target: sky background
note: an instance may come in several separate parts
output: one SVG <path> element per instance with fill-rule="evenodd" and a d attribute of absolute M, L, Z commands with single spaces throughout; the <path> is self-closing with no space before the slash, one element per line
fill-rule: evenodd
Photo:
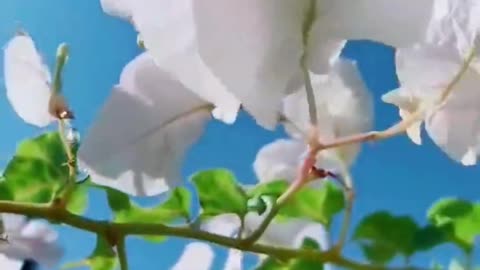
<path fill-rule="evenodd" d="M 49 65 L 52 66 L 57 45 L 66 41 L 70 46 L 71 55 L 65 71 L 64 92 L 77 116 L 76 125 L 83 134 L 92 122 L 101 106 L 108 97 L 112 87 L 117 81 L 122 68 L 140 52 L 136 44 L 136 33 L 128 23 L 103 14 L 98 0 L 0 0 L 0 44 L 5 44 L 19 26 L 30 33 Z M 357 223 L 364 214 L 379 210 L 390 210 L 398 214 L 412 214 L 420 224 L 425 223 L 426 209 L 440 197 L 452 196 L 473 200 L 479 200 L 478 167 L 462 167 L 448 158 L 425 137 L 425 144 L 419 147 L 410 142 L 405 135 L 373 144 L 366 144 L 352 170 L 357 190 L 357 198 L 352 222 Z M 255 183 L 252 165 L 256 153 L 261 146 L 285 135 L 281 129 L 275 132 L 268 132 L 258 127 L 250 117 L 242 114 L 234 126 L 228 126 L 214 121 L 208 126 L 206 134 L 188 155 L 183 171 L 185 178 L 200 169 L 223 167 L 231 169 L 245 183 Z M 375 129 L 383 129 L 398 119 L 397 112 L 392 106 L 380 103 L 381 95 L 397 85 L 393 67 L 393 49 L 365 42 L 353 42 L 346 48 L 345 55 L 358 61 L 363 77 L 375 97 Z M 150 244 L 138 239 L 130 239 L 127 246 L 131 270 L 168 270 L 179 256 L 187 240 L 170 240 L 162 245 Z M 38 135 L 43 131 L 23 124 L 13 111 L 6 100 L 2 77 L 0 88 L 0 164 L 3 168 L 14 151 L 16 144 L 22 139 Z M 90 254 L 94 245 L 95 236 L 70 228 L 60 228 L 60 241 L 67 253 L 61 262 L 80 260 Z M 426 266 L 432 258 L 444 263 L 448 261 L 447 257 L 458 255 L 458 251 L 449 245 L 415 257 L 413 261 Z M 107 218 L 110 214 L 102 194 L 92 192 L 88 216 L 96 218 Z M 350 244 L 346 251 L 350 257 L 361 260 L 361 254 L 355 244 Z M 214 269 L 220 269 L 227 251 L 219 249 Z M 147 205 L 154 200 L 143 200 Z"/>

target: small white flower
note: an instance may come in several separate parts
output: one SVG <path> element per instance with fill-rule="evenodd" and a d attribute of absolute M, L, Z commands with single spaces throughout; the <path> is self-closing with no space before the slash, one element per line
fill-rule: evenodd
<path fill-rule="evenodd" d="M 31 221 L 27 221 L 25 217 L 11 214 L 1 214 L 4 230 L 4 234 L 8 237 L 0 243 L 0 253 L 4 255 L 9 259 L 16 260 L 24 260 L 31 259 L 46 267 L 51 268 L 56 266 L 63 255 L 63 251 L 56 243 L 58 237 L 57 233 L 50 228 L 46 223 L 37 220 Z"/>
<path fill-rule="evenodd" d="M 452 56 L 450 48 L 425 46 L 411 49 L 398 50 L 397 55 L 397 72 L 401 87 L 382 96 L 385 102 L 393 104 L 399 108 L 399 113 L 402 118 L 406 118 L 419 109 L 423 111 L 423 117 L 406 131 L 408 135 L 416 144 L 421 144 L 421 125 L 425 121 L 425 127 L 428 134 L 437 145 L 453 159 L 465 165 L 475 165 L 480 143 L 480 92 L 478 88 L 480 81 L 480 74 L 473 67 L 469 68 L 452 90 L 451 94 L 441 108 L 436 110 L 435 106 L 439 101 L 444 90 L 458 73 L 463 63 L 457 58 Z"/>
<path fill-rule="evenodd" d="M 21 269 L 23 265 L 23 261 L 9 258 L 4 255 L 0 254 L 0 269 L 13 270 L 19 270 Z"/>
<path fill-rule="evenodd" d="M 44 127 L 55 121 L 55 117 L 50 114 L 49 109 L 49 105 L 51 94 L 50 86 L 51 78 L 50 72 L 48 68 L 44 63 L 36 48 L 34 43 L 30 36 L 22 33 L 15 36 L 8 42 L 4 49 L 4 73 L 7 97 L 13 108 L 16 112 L 26 123 L 41 127 Z"/>
<path fill-rule="evenodd" d="M 189 269 L 202 270 L 210 270 L 213 264 L 214 258 L 214 254 L 213 250 L 209 245 L 204 243 L 195 242 L 187 245 L 183 253 L 175 265 L 170 270 L 185 270 Z"/>
<path fill-rule="evenodd" d="M 128 64 L 122 73 L 120 80 L 120 84 L 115 87 L 110 98 L 86 136 L 79 150 L 80 167 L 87 169 L 95 183 L 112 187 L 133 195 L 150 196 L 157 195 L 181 183 L 180 168 L 184 154 L 189 148 L 202 135 L 205 124 L 210 118 L 211 105 L 195 95 L 173 75 L 159 68 L 147 53 L 143 53 Z"/>
<path fill-rule="evenodd" d="M 355 62 L 345 59 L 339 59 L 332 64 L 332 68 L 328 75 L 318 75 L 312 74 L 312 84 L 316 98 L 318 125 L 318 132 L 321 142 L 328 142 L 336 138 L 360 133 L 368 131 L 373 126 L 373 100 L 360 75 Z M 310 118 L 306 94 L 303 84 L 300 89 L 289 95 L 283 100 L 283 112 L 287 120 L 285 124 L 287 133 L 292 137 L 299 140 L 307 139 L 305 136 L 308 132 L 310 125 Z M 352 163 L 358 154 L 360 145 L 349 145 L 336 149 L 333 154 L 328 151 L 322 151 L 321 155 L 327 155 L 328 157 L 337 156 L 348 165 Z"/>

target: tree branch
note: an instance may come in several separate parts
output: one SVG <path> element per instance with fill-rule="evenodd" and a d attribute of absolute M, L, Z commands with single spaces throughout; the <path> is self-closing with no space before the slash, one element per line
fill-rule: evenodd
<path fill-rule="evenodd" d="M 333 250 L 325 251 L 324 252 L 306 249 L 291 249 L 265 245 L 260 244 L 244 245 L 237 239 L 192 229 L 187 226 L 183 227 L 174 227 L 161 224 L 129 223 L 119 223 L 103 221 L 97 221 L 70 213 L 63 208 L 55 207 L 55 205 L 21 203 L 6 201 L 0 201 L 0 212 L 25 215 L 35 218 L 41 218 L 65 224 L 80 229 L 105 236 L 111 234 L 119 235 L 123 237 L 130 235 L 159 235 L 179 237 L 204 241 L 219 245 L 224 247 L 238 249 L 246 252 L 250 252 L 288 259 L 293 258 L 302 258 L 320 262 L 333 264 L 350 269 L 361 270 L 421 270 L 418 268 L 390 268 L 382 266 L 376 266 L 355 262 L 342 257 Z"/>

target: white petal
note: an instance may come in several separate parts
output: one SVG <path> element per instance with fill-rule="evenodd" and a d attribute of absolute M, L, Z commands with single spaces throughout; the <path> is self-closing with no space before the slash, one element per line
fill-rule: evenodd
<path fill-rule="evenodd" d="M 281 139 L 273 142 L 262 147 L 258 153 L 254 162 L 253 167 L 258 180 L 261 182 L 266 182 L 276 180 L 282 180 L 293 181 L 299 169 L 299 166 L 307 149 L 307 145 L 301 141 Z"/>
<path fill-rule="evenodd" d="M 319 133 L 322 140 L 328 141 L 334 138 L 355 134 L 367 131 L 371 128 L 373 117 L 373 105 L 372 98 L 365 86 L 362 80 L 354 62 L 345 59 L 341 59 L 334 64 L 330 74 L 326 75 L 318 75 L 312 74 L 311 78 L 317 105 L 317 110 L 319 125 Z M 303 87 L 284 99 L 284 113 L 286 117 L 291 124 L 286 124 L 287 132 L 294 137 L 304 137 L 310 126 L 310 120 L 305 88 Z M 349 164 L 353 161 L 359 151 L 359 146 L 355 145 L 351 146 L 340 148 L 342 158 Z"/>
<path fill-rule="evenodd" d="M 476 156 L 471 152 L 476 150 L 480 142 L 480 93 L 477 89 L 480 82 L 480 74 L 470 67 L 455 86 L 445 105 L 438 111 L 429 113 L 425 125 L 428 134 L 437 145 L 453 159 L 472 166 L 476 161 Z M 387 99 L 399 107 L 411 111 L 420 106 L 429 106 L 438 100 L 443 91 L 460 70 L 462 63 L 451 55 L 448 48 L 427 46 L 414 48 L 409 50 L 400 50 L 397 54 L 397 73 L 402 87 L 395 96 L 391 96 Z"/>
<path fill-rule="evenodd" d="M 26 218 L 25 216 L 13 214 L 1 214 L 1 221 L 3 225 L 3 227 L 6 233 L 14 233 L 21 232 L 21 231 L 27 223 Z"/>
<path fill-rule="evenodd" d="M 23 261 L 9 258 L 4 255 L 0 254 L 0 269 L 9 270 L 21 270 L 23 263 Z"/>
<path fill-rule="evenodd" d="M 272 0 L 245 0 L 241 1 L 233 0 L 194 0 L 195 17 L 201 56 L 212 70 L 224 83 L 228 89 L 241 101 L 242 105 L 256 120 L 259 124 L 267 128 L 273 129 L 277 123 L 282 99 L 286 92 L 287 83 L 299 67 L 301 57 L 303 53 L 302 30 L 303 21 L 307 13 L 310 1 Z"/>
<path fill-rule="evenodd" d="M 240 221 L 237 215 L 231 214 L 222 214 L 224 215 L 219 215 L 211 218 L 201 223 L 201 229 L 208 232 L 228 237 L 231 237 L 235 235 L 237 231 L 240 226 Z"/>
<path fill-rule="evenodd" d="M 224 268 L 224 270 L 243 270 L 243 265 L 242 263 L 243 259 L 243 255 L 242 251 L 234 249 L 229 249 L 226 262 Z"/>
<path fill-rule="evenodd" d="M 351 39 L 367 39 L 380 42 L 397 47 L 406 47 L 425 40 L 435 0 L 426 0 L 418 1 L 413 4 L 409 1 L 401 0 L 321 0 L 317 5 L 318 29 L 321 33 L 319 41 L 332 39 L 336 37 L 338 40 Z"/>
<path fill-rule="evenodd" d="M 475 0 L 465 0 L 461 1 L 455 0 L 436 0 L 435 3 L 432 20 L 430 23 L 428 39 L 429 43 L 435 46 L 445 46 L 452 49 L 451 51 L 457 55 L 462 57 L 469 52 L 475 43 L 480 32 L 480 19 L 478 15 L 480 12 L 480 2 Z"/>
<path fill-rule="evenodd" d="M 21 260 L 32 259 L 40 264 L 51 268 L 58 264 L 59 260 L 63 255 L 63 251 L 57 243 L 57 234 L 47 223 L 40 221 L 32 221 L 26 222 L 24 217 L 20 216 L 3 214 L 2 217 L 5 226 L 8 239 L 8 242 L 0 243 L 0 253 L 4 254 L 10 258 Z"/>
<path fill-rule="evenodd" d="M 131 5 L 132 0 L 100 0 L 101 6 L 103 11 L 107 14 L 111 16 L 117 17 L 128 20 L 131 18 L 132 14 L 132 9 Z"/>
<path fill-rule="evenodd" d="M 38 52 L 32 39 L 27 35 L 22 34 L 16 36 L 9 41 L 4 49 L 4 74 L 7 93 L 7 97 L 13 108 L 16 112 L 26 123 L 41 127 L 45 127 L 56 119 L 50 115 L 48 110 L 51 93 L 49 82 L 51 80 L 49 71 L 43 62 Z"/>
<path fill-rule="evenodd" d="M 202 270 L 210 270 L 213 264 L 214 257 L 214 253 L 212 248 L 208 244 L 195 242 L 187 245 L 183 253 L 176 264 L 170 270 L 185 270 L 189 269 Z"/>
<path fill-rule="evenodd" d="M 95 183 L 112 187 L 133 195 L 139 195 L 150 196 L 159 194 L 180 183 L 181 179 L 179 171 L 184 154 L 189 148 L 201 135 L 210 115 L 208 104 L 193 94 L 173 76 L 158 68 L 150 57 L 144 53 L 129 63 L 125 70 L 133 68 L 136 72 L 125 72 L 124 75 L 129 74 L 135 78 L 121 78 L 120 82 L 133 82 L 125 86 L 119 85 L 113 90 L 112 95 L 104 107 L 97 120 L 91 128 L 79 150 L 80 165 L 86 168 Z"/>
<path fill-rule="evenodd" d="M 331 246 L 331 245 L 328 232 L 322 224 L 314 223 L 311 223 L 307 224 L 300 230 L 296 236 L 295 240 L 295 246 L 300 247 L 302 244 L 305 238 L 310 238 L 314 240 L 319 244 L 321 249 L 324 250 L 328 250 Z"/>
<path fill-rule="evenodd" d="M 234 95 L 227 91 L 225 87 L 199 56 L 196 31 L 194 23 L 192 0 L 136 0 L 133 4 L 133 21 L 142 38 L 144 45 L 151 54 L 160 68 L 166 72 L 173 74 L 187 88 L 206 100 L 215 104 L 217 108 L 213 112 L 214 117 L 227 123 L 234 123 L 240 106 L 239 100 Z"/>
<path fill-rule="evenodd" d="M 416 121 L 408 127 L 406 131 L 407 135 L 415 144 L 420 145 L 422 144 L 421 132 L 421 128 L 423 121 Z M 402 119 L 407 119 L 411 116 L 411 112 L 409 112 L 405 110 L 399 109 L 399 114 Z"/>

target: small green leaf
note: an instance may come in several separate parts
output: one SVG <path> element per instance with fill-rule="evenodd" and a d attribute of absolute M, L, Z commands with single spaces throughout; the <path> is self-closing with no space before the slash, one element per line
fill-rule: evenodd
<path fill-rule="evenodd" d="M 97 234 L 97 240 L 95 248 L 91 255 L 87 258 L 81 261 L 67 263 L 60 268 L 63 270 L 68 270 L 87 267 L 91 270 L 112 270 L 116 268 L 118 264 L 118 259 L 116 253 L 105 239 Z"/>
<path fill-rule="evenodd" d="M 80 215 L 84 214 L 88 206 L 88 186 L 83 184 L 77 184 L 74 189 L 72 193 L 69 201 L 67 205 L 67 210 L 74 214 Z"/>
<path fill-rule="evenodd" d="M 179 219 L 190 220 L 190 214 L 191 196 L 187 189 L 180 187 L 177 188 L 172 191 L 170 197 L 163 203 L 157 206 L 149 208 L 143 208 L 131 201 L 128 195 L 112 188 L 100 186 L 90 183 L 94 187 L 102 189 L 106 191 L 109 205 L 114 215 L 114 221 L 120 223 L 126 223 L 131 222 L 155 224 L 166 224 L 171 223 Z M 162 236 L 143 236 L 144 239 L 157 243 L 166 240 L 166 237 Z"/>
<path fill-rule="evenodd" d="M 415 251 L 425 251 L 430 250 L 435 247 L 447 241 L 446 236 L 444 232 L 440 229 L 432 225 L 428 225 L 428 226 L 421 228 L 416 232 L 414 241 Z"/>
<path fill-rule="evenodd" d="M 7 166 L 4 172 L 5 182 L 6 186 L 11 192 L 15 201 L 37 203 L 47 203 L 51 201 L 57 189 L 66 182 L 69 176 L 67 166 L 63 165 L 68 161 L 60 138 L 57 132 L 51 132 L 29 140 L 23 141 L 17 148 L 16 154 Z"/>
<path fill-rule="evenodd" d="M 246 192 L 238 185 L 234 176 L 230 171 L 222 169 L 216 169 L 199 172 L 192 176 L 191 180 L 195 185 L 203 212 L 202 213 L 203 216 L 214 216 L 226 213 L 233 213 L 243 217 L 248 212 L 247 207 L 248 198 Z"/>
<path fill-rule="evenodd" d="M 449 240 L 455 243 L 466 252 L 469 253 L 473 248 L 476 239 L 480 234 L 480 204 L 474 204 L 468 201 L 449 198 L 451 199 L 444 199 L 436 203 L 428 212 L 428 218 L 431 223 L 432 224 L 443 231 L 447 236 Z"/>
<path fill-rule="evenodd" d="M 97 236 L 97 243 L 95 248 L 93 252 L 87 260 L 88 265 L 91 267 L 91 270 L 111 270 L 115 269 L 118 263 L 118 259 L 115 252 L 106 240 L 102 236 Z"/>
<path fill-rule="evenodd" d="M 259 264 L 255 269 L 258 270 L 323 270 L 323 263 L 317 261 L 305 259 L 293 259 L 286 261 L 281 261 L 272 257 L 268 257 Z M 302 249 L 320 250 L 319 244 L 314 240 L 309 238 L 305 238 L 302 245 Z"/>
<path fill-rule="evenodd" d="M 411 217 L 401 216 L 393 216 L 387 212 L 376 212 L 363 219 L 357 227 L 354 234 L 354 239 L 361 242 L 364 254 L 367 258 L 373 262 L 381 264 L 389 262 L 397 254 L 401 254 L 407 257 L 411 256 L 415 251 L 415 247 L 414 245 L 416 232 L 419 230 L 417 225 Z"/>
<path fill-rule="evenodd" d="M 277 217 L 277 221 L 287 220 L 293 218 L 308 218 L 312 220 L 323 224 L 329 226 L 334 216 L 345 208 L 345 200 L 343 191 L 338 187 L 329 181 L 325 181 L 323 186 L 320 188 L 304 187 L 298 191 L 280 211 Z M 249 192 L 249 196 L 253 198 L 266 195 L 277 198 L 286 191 L 288 187 L 288 183 L 282 180 L 278 180 L 259 185 L 250 191 Z"/>

